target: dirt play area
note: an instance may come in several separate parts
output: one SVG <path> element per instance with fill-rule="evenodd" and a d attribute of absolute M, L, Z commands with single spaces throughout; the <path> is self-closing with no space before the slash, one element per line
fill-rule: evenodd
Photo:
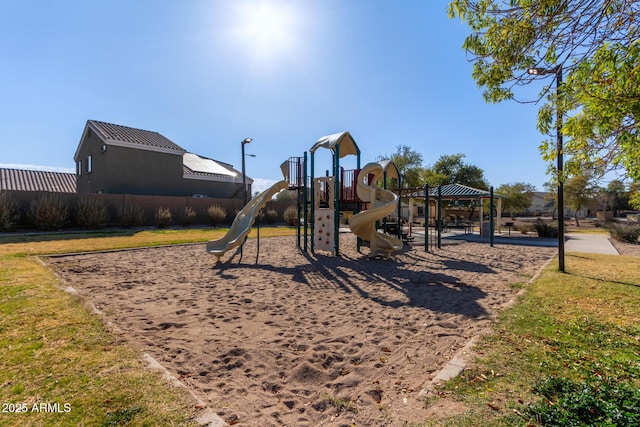
<path fill-rule="evenodd" d="M 65 281 L 102 312 L 105 321 L 113 323 L 137 349 L 149 354 L 196 393 L 213 411 L 230 424 L 245 426 L 340 426 L 359 425 L 398 426 L 425 420 L 424 398 L 418 394 L 469 339 L 487 327 L 498 311 L 519 291 L 513 283 L 526 283 L 557 250 L 553 248 L 507 245 L 491 247 L 486 243 L 455 242 L 431 253 L 408 247 L 391 260 L 368 260 L 366 247 L 358 254 L 353 235 L 341 235 L 341 258 L 327 254 L 303 255 L 297 251 L 294 237 L 260 239 L 260 256 L 256 265 L 256 240 L 246 242 L 241 263 L 238 255 L 223 265 L 215 265 L 216 258 L 205 253 L 204 244 L 53 257 L 46 261 Z"/>

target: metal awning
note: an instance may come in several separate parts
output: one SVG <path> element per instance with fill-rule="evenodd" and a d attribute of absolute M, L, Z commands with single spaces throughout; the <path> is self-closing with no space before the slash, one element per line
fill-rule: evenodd
<path fill-rule="evenodd" d="M 459 184 L 449 184 L 440 186 L 440 193 L 442 198 L 451 199 L 470 199 L 487 198 L 491 196 L 490 192 L 486 190 L 483 190 Z M 423 187 L 419 189 L 415 189 L 407 194 L 404 194 L 405 197 L 416 198 L 425 198 L 425 189 Z M 434 187 L 429 187 L 429 196 L 430 198 L 438 196 L 438 186 Z M 494 198 L 505 198 L 507 197 L 494 193 Z"/>

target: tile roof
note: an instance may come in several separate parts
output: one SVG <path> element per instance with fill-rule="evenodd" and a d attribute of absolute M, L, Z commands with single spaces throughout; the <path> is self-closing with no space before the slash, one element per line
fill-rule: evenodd
<path fill-rule="evenodd" d="M 120 125 L 107 123 L 94 120 L 88 120 L 88 124 L 96 131 L 99 132 L 101 137 L 106 141 L 116 141 L 139 144 L 150 147 L 175 150 L 183 152 L 187 151 L 157 132 L 138 129 Z"/>
<path fill-rule="evenodd" d="M 46 191 L 51 192 L 76 193 L 76 176 L 74 173 L 54 172 L 29 170 L 0 168 L 0 190 L 29 191 Z"/>

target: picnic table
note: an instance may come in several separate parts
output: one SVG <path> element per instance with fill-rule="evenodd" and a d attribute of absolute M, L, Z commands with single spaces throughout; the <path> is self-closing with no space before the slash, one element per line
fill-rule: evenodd
<path fill-rule="evenodd" d="M 398 237 L 396 236 L 400 235 L 402 240 L 406 242 L 410 240 L 409 236 L 408 238 L 408 233 L 402 231 L 401 226 L 396 222 L 387 222 L 385 223 L 384 223 L 382 228 L 385 233 L 394 236 Z"/>
<path fill-rule="evenodd" d="M 452 222 L 447 224 L 446 227 L 448 229 L 463 229 L 465 234 L 471 234 L 472 232 L 472 225 L 470 222 L 462 221 L 458 221 L 456 222 Z"/>

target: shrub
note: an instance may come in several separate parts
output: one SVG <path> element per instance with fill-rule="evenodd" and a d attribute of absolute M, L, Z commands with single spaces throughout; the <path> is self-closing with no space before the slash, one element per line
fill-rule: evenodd
<path fill-rule="evenodd" d="M 207 213 L 210 219 L 211 225 L 215 226 L 225 221 L 227 213 L 226 209 L 218 205 L 212 205 L 207 209 Z"/>
<path fill-rule="evenodd" d="M 613 239 L 623 242 L 632 243 L 637 243 L 640 236 L 640 225 L 631 224 L 627 224 L 609 223 L 607 227 Z"/>
<path fill-rule="evenodd" d="M 298 214 L 298 210 L 296 206 L 290 206 L 285 209 L 285 210 L 283 214 L 284 220 L 287 224 L 291 225 L 295 225 L 297 220 Z"/>
<path fill-rule="evenodd" d="M 165 228 L 169 226 L 172 222 L 172 216 L 171 212 L 169 208 L 159 207 L 155 215 L 155 220 L 157 228 Z"/>
<path fill-rule="evenodd" d="M 31 220 L 37 228 L 48 231 L 60 229 L 68 223 L 69 210 L 66 203 L 59 197 L 54 195 L 46 195 L 31 202 L 29 214 Z"/>
<path fill-rule="evenodd" d="M 527 233 L 532 232 L 536 231 L 534 225 L 528 223 L 524 223 L 517 226 L 517 228 L 520 232 L 522 234 L 529 234 Z"/>
<path fill-rule="evenodd" d="M 122 204 L 118 210 L 119 221 L 121 226 L 126 228 L 131 227 L 139 226 L 143 224 L 144 220 L 144 210 L 141 206 L 133 205 Z"/>
<path fill-rule="evenodd" d="M 186 227 L 187 226 L 191 225 L 195 221 L 196 215 L 197 215 L 195 210 L 191 207 L 190 206 L 186 206 L 183 213 L 182 220 L 182 225 Z"/>
<path fill-rule="evenodd" d="M 0 192 L 0 231 L 10 231 L 14 229 L 16 225 L 20 218 L 19 207 L 17 202 L 10 197 L 8 193 L 4 192 Z"/>
<path fill-rule="evenodd" d="M 566 378 L 552 377 L 543 380 L 534 387 L 534 391 L 541 396 L 540 401 L 527 407 L 527 413 L 541 425 L 566 426 L 609 425 L 626 426 L 639 425 L 640 421 L 640 390 L 630 384 L 614 382 L 608 379 L 597 376 L 582 383 L 578 383 Z"/>
<path fill-rule="evenodd" d="M 544 221 L 540 219 L 536 221 L 534 227 L 538 234 L 538 237 L 558 237 L 558 227 L 552 223 Z"/>
<path fill-rule="evenodd" d="M 107 226 L 109 219 L 109 214 L 106 207 L 102 201 L 94 198 L 82 197 L 77 201 L 74 212 L 75 216 L 75 222 L 79 227 L 88 228 L 97 228 Z"/>
<path fill-rule="evenodd" d="M 272 209 L 268 210 L 267 210 L 264 216 L 264 221 L 268 224 L 272 224 L 276 222 L 278 217 L 278 215 L 276 211 Z"/>

